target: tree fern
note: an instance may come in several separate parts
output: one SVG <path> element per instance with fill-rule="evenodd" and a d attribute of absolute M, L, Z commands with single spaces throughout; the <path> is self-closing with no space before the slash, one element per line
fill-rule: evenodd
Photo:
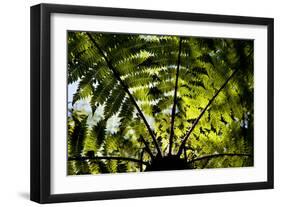
<path fill-rule="evenodd" d="M 77 89 L 73 96 L 73 105 L 83 100 L 90 103 L 92 115 L 84 111 L 72 109 L 68 119 L 68 174 L 110 173 L 140 171 L 178 169 L 177 163 L 186 169 L 199 168 L 251 166 L 253 161 L 253 41 L 245 40 L 167 36 L 76 32 L 68 32 L 68 84 L 77 84 Z M 89 118 L 97 114 L 102 118 L 90 125 Z M 113 124 L 113 119 L 116 130 L 110 129 L 108 123 Z M 166 163 L 166 167 L 162 167 L 163 159 Z M 103 107 L 103 114 L 98 109 Z"/>

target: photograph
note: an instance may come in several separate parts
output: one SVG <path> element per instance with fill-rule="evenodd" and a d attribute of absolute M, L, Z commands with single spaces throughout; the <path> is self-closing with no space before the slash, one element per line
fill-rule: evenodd
<path fill-rule="evenodd" d="M 228 12 L 222 13 L 195 12 L 154 9 L 106 7 L 84 5 L 38 4 L 30 8 L 30 62 L 31 105 L 30 166 L 30 200 L 40 203 L 52 203 L 162 196 L 270 189 L 274 187 L 274 18 L 255 15 L 234 15 Z"/>
<path fill-rule="evenodd" d="M 113 173 L 131 173 L 135 172 L 146 173 L 154 171 L 187 170 L 201 170 L 219 168 L 235 168 L 254 167 L 254 45 L 254 39 L 249 39 L 170 35 L 104 32 L 100 31 L 79 31 L 67 30 L 67 69 L 67 118 L 67 129 L 63 129 L 67 135 L 67 176 Z"/>

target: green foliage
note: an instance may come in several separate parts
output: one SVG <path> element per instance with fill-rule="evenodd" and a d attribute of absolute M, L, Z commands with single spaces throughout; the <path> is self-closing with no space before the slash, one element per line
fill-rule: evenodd
<path fill-rule="evenodd" d="M 163 156 L 167 155 L 170 144 L 169 137 L 174 129 L 174 134 L 172 138 L 172 154 L 176 154 L 183 143 L 186 148 L 179 156 L 190 161 L 203 156 L 215 154 L 246 154 L 251 156 L 220 156 L 192 162 L 192 168 L 238 167 L 253 165 L 253 94 L 254 90 L 253 65 L 253 41 L 215 38 L 181 37 L 181 52 L 179 53 L 180 37 L 174 36 L 138 35 L 76 32 L 68 32 L 68 84 L 78 84 L 77 90 L 73 97 L 73 106 L 82 100 L 88 101 L 91 107 L 91 114 L 79 109 L 71 109 L 68 118 L 68 174 L 76 174 L 129 172 L 145 170 L 146 166 L 145 162 L 151 164 L 152 156 L 159 154 L 155 146 L 158 145 Z M 184 138 L 202 112 L 216 93 L 229 77 L 237 71 L 206 110 L 194 128 L 187 141 L 183 142 Z M 172 108 L 174 103 L 175 79 L 178 78 L 174 127 L 171 129 Z M 93 124 L 89 124 L 89 118 L 98 115 L 102 117 Z M 115 157 L 131 158 L 137 161 L 122 160 Z M 115 159 L 110 159 L 98 158 L 107 156 Z M 98 107 L 103 107 L 103 112 L 98 111 Z M 109 126 L 115 124 L 115 129 Z"/>

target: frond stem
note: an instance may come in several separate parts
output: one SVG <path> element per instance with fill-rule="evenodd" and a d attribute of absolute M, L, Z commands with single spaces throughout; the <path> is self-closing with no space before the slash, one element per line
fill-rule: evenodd
<path fill-rule="evenodd" d="M 84 156 L 80 157 L 70 157 L 69 156 L 68 161 L 77 161 L 94 160 L 121 160 L 133 162 L 140 163 L 145 165 L 149 165 L 149 163 L 144 161 L 133 158 L 123 157 L 107 156 Z"/>
<path fill-rule="evenodd" d="M 199 121 L 202 117 L 208 108 L 219 94 L 222 90 L 223 89 L 224 89 L 227 84 L 231 79 L 238 71 L 238 69 L 236 69 L 228 78 L 224 83 L 214 95 L 209 101 L 208 103 L 197 118 L 193 123 L 189 131 L 184 136 L 184 138 L 179 148 L 177 155 L 180 156 L 187 140 L 198 123 Z"/>
<path fill-rule="evenodd" d="M 221 154 L 216 154 L 208 155 L 193 159 L 193 160 L 188 161 L 188 163 L 191 163 L 205 159 L 209 159 L 218 157 L 227 156 L 232 156 L 230 157 L 239 156 L 252 157 L 252 155 L 251 154 L 235 153 L 223 153 Z"/>
<path fill-rule="evenodd" d="M 142 162 L 140 164 L 139 162 L 140 168 L 140 172 L 143 172 L 143 163 L 142 165 L 144 153 L 144 148 L 141 152 L 140 157 Z"/>
<path fill-rule="evenodd" d="M 155 158 L 148 144 L 145 140 L 141 134 L 140 137 L 141 140 L 144 144 L 145 145 L 145 149 L 152 159 L 154 159 Z"/>
<path fill-rule="evenodd" d="M 171 127 L 170 131 L 169 146 L 169 150 L 168 154 L 171 155 L 172 151 L 173 140 L 174 134 L 174 127 L 175 115 L 177 102 L 177 98 L 178 82 L 179 75 L 180 61 L 181 53 L 182 41 L 182 37 L 180 37 L 179 44 L 179 48 L 177 64 L 176 76 L 175 85 L 174 94 L 174 98 L 172 110 L 171 119 Z"/>
<path fill-rule="evenodd" d="M 111 63 L 100 46 L 98 44 L 91 35 L 91 34 L 87 32 L 86 34 L 94 45 L 98 50 L 102 56 L 105 60 L 109 68 L 113 73 L 115 77 L 120 83 L 124 90 L 130 98 L 132 102 L 135 106 L 140 116 L 144 122 L 149 133 L 152 138 L 154 144 L 156 148 L 159 155 L 160 156 L 162 157 L 162 154 L 158 144 L 155 136 L 146 119 L 144 115 L 138 105 L 134 98 L 130 92 L 127 86 L 123 81 L 120 76 L 119 73 Z"/>

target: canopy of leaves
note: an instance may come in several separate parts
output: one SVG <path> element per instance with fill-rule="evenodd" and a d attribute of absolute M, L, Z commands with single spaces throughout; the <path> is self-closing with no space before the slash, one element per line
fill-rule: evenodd
<path fill-rule="evenodd" d="M 72 103 L 69 107 L 68 120 L 68 175 L 145 171 L 156 158 L 175 156 L 185 160 L 191 169 L 253 166 L 253 108 L 254 81 L 253 70 L 253 40 L 247 40 L 151 35 L 119 34 L 84 32 L 68 32 L 68 85 L 77 84 L 77 89 L 72 98 Z M 91 110 L 85 111 L 81 105 L 82 100 L 90 106 Z"/>

